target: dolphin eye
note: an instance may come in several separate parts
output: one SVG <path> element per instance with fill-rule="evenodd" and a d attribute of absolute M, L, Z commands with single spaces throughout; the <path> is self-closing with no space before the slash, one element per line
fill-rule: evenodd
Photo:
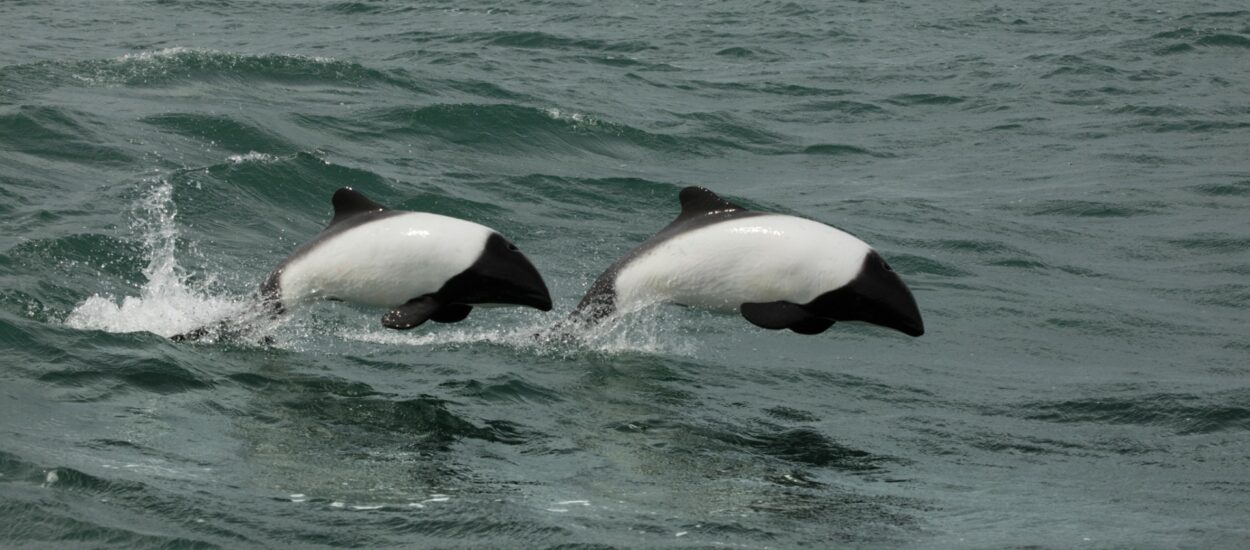
<path fill-rule="evenodd" d="M 509 243 L 507 246 L 508 250 L 513 251 L 517 251 L 519 250 L 517 246 L 515 244 Z"/>
<path fill-rule="evenodd" d="M 880 264 L 882 268 L 886 270 L 891 272 L 893 271 L 891 267 L 886 261 L 883 257 L 880 260 Z"/>

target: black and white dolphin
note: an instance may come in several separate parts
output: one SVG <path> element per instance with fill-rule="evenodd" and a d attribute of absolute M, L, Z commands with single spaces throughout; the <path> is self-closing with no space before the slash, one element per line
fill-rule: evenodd
<path fill-rule="evenodd" d="M 329 225 L 313 239 L 299 247 L 270 273 L 260 287 L 260 298 L 266 310 L 277 315 L 299 303 L 317 298 L 388 308 L 380 320 L 384 326 L 395 329 L 411 329 L 429 320 L 445 323 L 462 321 L 475 305 L 522 305 L 548 312 L 553 306 L 546 284 L 536 268 L 512 243 L 495 231 L 478 223 L 436 214 L 388 209 L 350 188 L 340 188 L 332 197 L 334 213 Z M 174 339 L 199 339 L 212 331 L 211 325 L 179 336 Z"/>
<path fill-rule="evenodd" d="M 687 187 L 680 192 L 681 213 L 674 221 L 610 266 L 592 285 L 575 310 L 571 319 L 589 324 L 661 301 L 715 310 L 739 311 L 749 322 L 767 329 L 787 329 L 802 334 L 819 334 L 838 321 L 862 321 L 894 329 L 915 337 L 924 334 L 923 321 L 910 290 L 880 255 L 862 240 L 825 224 L 792 216 L 752 211 L 726 201 L 704 187 Z"/>

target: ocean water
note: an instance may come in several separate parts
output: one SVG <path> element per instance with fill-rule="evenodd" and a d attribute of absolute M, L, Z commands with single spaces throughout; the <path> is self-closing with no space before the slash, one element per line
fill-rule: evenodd
<path fill-rule="evenodd" d="M 701 548 L 890 547 L 1239 548 L 1250 542 L 1250 12 L 1238 2 L 621 2 L 163 1 L 0 1 L 0 546 L 123 548 L 420 547 Z M 815 337 L 759 330 L 737 316 L 668 307 L 649 309 L 570 344 L 529 337 L 565 316 L 600 270 L 676 216 L 678 189 L 700 184 L 753 208 L 795 214 L 841 227 L 874 244 L 910 285 L 925 317 L 927 334 L 916 340 L 881 328 L 842 323 Z M 496 228 L 519 244 L 547 278 L 556 310 L 482 309 L 461 323 L 397 332 L 379 326 L 380 310 L 318 303 L 266 328 L 267 339 L 178 344 L 166 337 L 210 319 L 237 314 L 268 270 L 329 220 L 329 196 L 350 185 L 387 205 L 466 218 Z"/>

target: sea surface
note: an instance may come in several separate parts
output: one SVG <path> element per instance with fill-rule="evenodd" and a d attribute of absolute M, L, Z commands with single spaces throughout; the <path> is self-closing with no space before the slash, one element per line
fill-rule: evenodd
<path fill-rule="evenodd" d="M 0 1 L 0 548 L 832 548 L 1244 548 L 1250 545 L 1250 11 L 1244 1 L 656 2 L 4 1 Z M 700 184 L 751 208 L 808 217 L 849 231 L 877 247 L 915 292 L 928 332 L 921 338 L 850 322 L 812 337 L 757 329 L 738 316 L 669 306 L 648 309 L 570 342 L 532 337 L 565 317 L 601 270 L 677 216 L 679 189 Z M 328 223 L 333 190 L 350 185 L 386 205 L 471 219 L 510 236 L 548 279 L 556 310 L 478 309 L 464 323 L 385 330 L 378 310 L 327 301 L 298 310 L 257 337 L 187 344 L 166 337 L 241 310 L 271 267 Z"/>

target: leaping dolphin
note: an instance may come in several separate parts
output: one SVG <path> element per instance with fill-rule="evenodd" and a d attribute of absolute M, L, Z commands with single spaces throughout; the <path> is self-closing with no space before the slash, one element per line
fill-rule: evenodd
<path fill-rule="evenodd" d="M 688 186 L 679 193 L 681 212 L 675 220 L 613 264 L 595 280 L 574 311 L 571 319 L 587 325 L 661 301 L 721 311 L 737 311 L 752 324 L 771 330 L 787 329 L 800 334 L 820 334 L 838 321 L 860 321 L 891 328 L 912 336 L 924 334 L 923 320 L 910 290 L 880 254 L 860 239 L 825 224 L 793 216 L 752 211 L 725 200 L 706 188 Z"/>

